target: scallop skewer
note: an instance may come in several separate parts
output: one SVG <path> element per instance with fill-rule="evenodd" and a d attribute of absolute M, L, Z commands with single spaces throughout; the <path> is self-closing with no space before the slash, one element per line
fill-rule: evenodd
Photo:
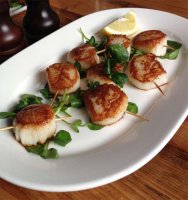
<path fill-rule="evenodd" d="M 126 48 L 130 56 L 131 46 L 131 40 L 125 35 L 118 35 L 114 34 L 109 36 L 108 35 L 107 41 L 107 45 L 106 43 L 107 49 L 109 45 L 118 44 L 125 46 L 123 47 Z"/>
<path fill-rule="evenodd" d="M 84 100 L 86 107 L 86 109 L 91 120 L 94 124 L 101 125 L 105 125 L 103 126 L 110 125 L 114 123 L 115 123 L 121 119 L 125 113 L 133 115 L 138 118 L 145 121 L 149 121 L 143 117 L 133 113 L 128 112 L 127 110 L 128 102 L 128 98 L 126 94 L 117 86 L 112 84 L 104 84 L 98 86 L 94 89 L 90 89 L 85 92 L 84 96 Z"/>
<path fill-rule="evenodd" d="M 161 31 L 159 30 L 147 30 L 149 31 L 144 31 L 140 33 L 133 38 L 132 43 L 133 47 L 147 54 L 147 53 L 151 53 L 157 56 L 161 56 L 165 55 L 166 51 L 166 48 L 168 48 L 167 43 L 167 35 Z"/>
<path fill-rule="evenodd" d="M 35 104 L 28 106 L 17 113 L 13 121 L 13 124 L 16 140 L 21 141 L 21 142 L 24 146 L 28 146 L 35 145 L 38 143 L 44 144 L 48 138 L 50 138 L 54 136 L 56 129 L 56 125 L 54 112 L 52 108 L 49 105 L 45 104 Z"/>
<path fill-rule="evenodd" d="M 81 67 L 82 70 L 86 70 L 95 65 L 101 62 L 100 61 L 100 60 L 96 50 L 95 47 L 92 46 L 88 44 L 85 44 L 78 47 L 73 48 L 68 54 L 67 57 L 67 61 L 72 64 L 74 65 L 77 60 L 80 63 Z"/>
<path fill-rule="evenodd" d="M 46 71 L 47 78 L 50 91 L 53 94 L 63 95 L 66 90 L 67 95 L 68 94 L 75 92 L 80 86 L 80 76 L 78 71 L 76 67 L 71 64 L 63 63 L 55 63 L 47 68 Z"/>
<path fill-rule="evenodd" d="M 126 73 L 130 82 L 135 86 L 140 89 L 147 90 L 149 90 L 157 87 L 159 89 L 160 86 L 167 83 L 168 81 L 167 74 L 166 72 L 159 61 L 156 60 L 156 56 L 152 54 L 147 54 L 145 55 L 141 55 L 133 57 L 133 58 L 130 62 L 126 71 Z"/>
<path fill-rule="evenodd" d="M 17 113 L 15 118 L 13 121 L 13 126 L 11 126 L 0 128 L 0 131 L 10 130 L 13 129 L 15 133 L 16 139 L 17 140 L 21 142 L 24 146 L 28 146 L 35 145 L 38 143 L 44 144 L 48 138 L 50 138 L 54 136 L 56 129 L 56 121 L 64 120 L 65 119 L 69 117 L 64 117 L 56 118 L 53 109 L 47 104 L 33 104 L 26 107 L 22 110 Z"/>

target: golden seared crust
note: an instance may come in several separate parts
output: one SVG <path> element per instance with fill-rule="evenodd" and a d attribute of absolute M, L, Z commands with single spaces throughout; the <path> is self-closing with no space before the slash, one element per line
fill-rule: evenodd
<path fill-rule="evenodd" d="M 104 73 L 104 63 L 99 63 L 101 64 L 98 64 L 90 68 L 87 72 L 87 78 L 90 82 L 90 80 L 93 81 L 98 81 L 102 83 L 112 83 L 113 85 L 113 81 Z"/>
<path fill-rule="evenodd" d="M 84 94 L 84 99 L 86 107 L 92 122 L 96 122 L 103 121 L 110 118 L 116 118 L 117 114 L 118 116 L 121 111 L 123 113 L 126 109 L 128 98 L 124 92 L 118 87 L 114 85 L 110 84 L 104 84 L 96 87 L 95 89 L 91 90 L 87 90 Z"/>
<path fill-rule="evenodd" d="M 24 126 L 25 125 L 36 125 L 38 126 L 43 125 L 47 123 L 53 119 L 54 119 L 54 112 L 52 108 L 49 105 L 45 104 L 35 104 L 28 106 L 16 114 L 16 118 L 15 116 L 16 123 Z"/>
<path fill-rule="evenodd" d="M 129 64 L 129 72 L 132 77 L 141 82 L 151 82 L 155 80 L 158 77 L 166 72 L 159 61 L 156 60 L 156 56 L 152 54 L 147 54 L 145 55 L 141 55 L 133 57 L 133 58 Z"/>
<path fill-rule="evenodd" d="M 97 54 L 95 47 L 92 46 L 88 44 L 83 44 L 85 45 L 82 45 L 71 50 L 71 52 L 69 52 L 69 58 L 71 58 L 71 60 L 82 62 L 83 62 L 89 65 L 90 66 L 92 66 L 98 64 L 98 61 L 96 60 Z"/>
<path fill-rule="evenodd" d="M 52 91 L 50 92 L 56 92 L 62 90 L 68 89 L 74 86 L 76 83 L 80 78 L 79 74 L 75 66 L 65 63 L 67 64 L 61 63 L 57 63 L 48 67 L 46 71 L 48 79 L 48 83 Z"/>
<path fill-rule="evenodd" d="M 120 35 L 112 34 L 114 35 L 109 35 L 107 39 L 107 46 L 113 44 L 122 44 L 127 50 L 128 46 L 129 48 L 131 44 L 131 40 L 129 38 L 128 39 L 126 35 Z"/>
<path fill-rule="evenodd" d="M 146 47 L 150 49 L 155 48 L 157 44 L 159 44 L 166 38 L 166 34 L 162 32 L 159 30 L 147 30 L 149 31 L 145 31 L 140 33 L 133 38 L 132 43 L 132 44 L 135 48 Z"/>

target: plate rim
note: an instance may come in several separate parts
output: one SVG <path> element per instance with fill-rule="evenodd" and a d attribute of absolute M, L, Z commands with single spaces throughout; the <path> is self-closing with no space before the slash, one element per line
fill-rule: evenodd
<path fill-rule="evenodd" d="M 53 185 L 52 186 L 48 185 L 41 185 L 35 186 L 37 185 L 31 185 L 19 180 L 14 180 L 7 176 L 3 178 L 1 174 L 1 178 L 7 181 L 25 188 L 38 190 L 43 191 L 61 192 L 68 191 L 76 191 L 88 189 L 99 186 L 115 181 L 128 175 L 137 170 L 147 163 L 159 153 L 162 149 L 174 135 L 178 129 L 185 119 L 188 113 L 188 107 L 186 106 L 187 107 L 185 111 L 181 116 L 177 124 L 173 125 L 176 126 L 172 129 L 170 134 L 166 134 L 166 139 L 157 148 L 153 149 L 153 152 L 148 153 L 147 157 L 144 158 L 144 162 L 143 163 L 143 158 L 135 164 L 135 166 L 131 169 L 129 173 L 125 175 L 125 172 L 123 171 L 117 173 L 112 175 L 109 181 L 109 178 L 104 179 L 92 182 L 92 180 L 89 185 L 89 183 L 72 185 L 72 187 L 68 186 L 67 187 L 63 186 L 59 186 Z M 158 10 L 154 9 L 136 8 L 117 8 L 113 9 L 108 9 L 92 13 L 80 18 L 61 28 L 62 29 L 67 26 L 70 26 L 77 21 L 97 13 L 102 12 L 107 12 L 115 10 L 125 10 L 125 11 L 133 9 L 134 10 L 148 10 L 156 12 L 161 12 L 176 16 L 185 19 L 187 18 L 185 18 L 172 13 Z M 14 59 L 14 57 L 6 61 L 1 65 L 6 65 L 6 63 L 10 60 Z M 29 47 L 26 49 L 22 51 L 25 51 L 31 47 Z M 142 162 L 142 164 L 139 163 Z"/>

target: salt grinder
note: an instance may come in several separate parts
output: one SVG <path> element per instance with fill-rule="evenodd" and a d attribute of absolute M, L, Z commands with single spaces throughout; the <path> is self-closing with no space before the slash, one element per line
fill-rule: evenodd
<path fill-rule="evenodd" d="M 1 63 L 24 48 L 25 47 L 24 34 L 21 28 L 13 22 L 10 16 L 9 11 L 9 1 L 7 0 L 0 0 L 0 63 Z"/>
<path fill-rule="evenodd" d="M 27 39 L 28 43 L 31 44 L 44 37 L 51 33 L 59 28 L 60 24 L 60 21 L 58 16 L 52 9 L 49 3 L 49 0 L 26 0 L 27 8 L 27 10 L 23 20 L 23 25 Z"/>

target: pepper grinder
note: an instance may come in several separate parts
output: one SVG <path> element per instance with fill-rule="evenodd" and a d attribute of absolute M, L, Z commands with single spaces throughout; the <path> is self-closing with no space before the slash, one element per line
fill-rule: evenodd
<path fill-rule="evenodd" d="M 0 0 L 0 63 L 1 63 L 24 48 L 26 46 L 24 38 L 24 34 L 21 28 L 13 22 L 10 16 L 9 9 L 9 1 L 7 0 Z"/>
<path fill-rule="evenodd" d="M 31 44 L 44 37 L 51 33 L 59 28 L 60 24 L 60 21 L 58 16 L 52 9 L 49 3 L 49 0 L 25 0 L 25 1 L 27 5 L 27 10 L 23 20 L 23 26 L 25 30 L 25 33 L 28 43 Z"/>

